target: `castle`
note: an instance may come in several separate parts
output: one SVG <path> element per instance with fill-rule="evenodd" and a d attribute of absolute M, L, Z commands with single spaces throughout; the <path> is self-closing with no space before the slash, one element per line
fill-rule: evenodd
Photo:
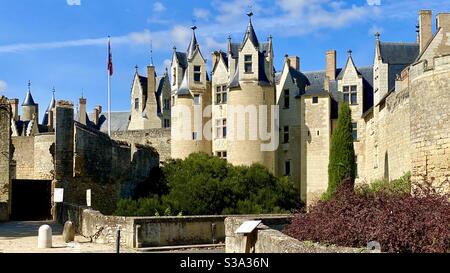
<path fill-rule="evenodd" d="M 228 52 L 217 51 L 212 54 L 212 76 L 210 80 L 205 72 L 206 64 L 195 35 L 195 26 L 187 52 L 174 52 L 172 64 L 172 135 L 171 158 L 184 158 L 195 152 L 203 152 L 219 156 L 236 165 L 249 165 L 259 162 L 278 176 L 288 176 L 298 189 L 302 200 L 308 203 L 314 202 L 327 189 L 329 156 L 331 137 L 336 126 L 339 104 L 345 102 L 349 104 L 352 111 L 354 146 L 357 158 L 357 182 L 370 182 L 376 179 L 396 179 L 410 171 L 414 182 L 427 181 L 448 190 L 450 171 L 450 136 L 449 113 L 450 62 L 450 13 L 437 14 L 437 31 L 432 31 L 432 11 L 422 10 L 419 14 L 419 21 L 417 41 L 413 43 L 395 42 L 383 42 L 377 32 L 375 39 L 374 64 L 367 67 L 357 67 L 349 50 L 345 68 L 336 68 L 336 50 L 326 51 L 326 66 L 324 71 L 308 72 L 300 71 L 300 57 L 286 55 L 282 71 L 275 74 L 272 36 L 265 42 L 259 42 L 252 21 L 252 13 L 248 13 L 249 21 L 242 43 L 235 43 L 228 37 Z M 275 137 L 278 148 L 271 150 L 262 148 Z M 265 138 L 252 133 L 262 131 L 271 133 Z M 246 136 L 242 139 L 235 136 L 242 133 Z M 277 132 L 269 131 L 274 127 Z"/>
<path fill-rule="evenodd" d="M 449 192 L 450 162 L 450 92 L 450 13 L 441 13 L 436 16 L 436 32 L 432 28 L 433 15 L 430 10 L 419 11 L 418 40 L 411 43 L 383 41 L 378 33 L 375 37 L 373 66 L 357 67 L 349 49 L 345 67 L 337 68 L 337 52 L 331 49 L 325 53 L 326 67 L 321 71 L 302 71 L 299 57 L 286 55 L 281 72 L 275 71 L 272 36 L 263 42 L 259 40 L 252 22 L 253 13 L 248 13 L 249 21 L 242 42 L 235 42 L 229 36 L 227 52 L 217 51 L 212 53 L 211 74 L 207 72 L 207 62 L 196 36 L 197 27 L 193 26 L 191 40 L 186 51 L 181 52 L 174 48 L 171 67 L 159 78 L 152 64 L 148 66 L 146 77 L 139 75 L 137 67 L 133 79 L 130 95 L 130 112 L 113 112 L 111 116 L 112 138 L 105 135 L 107 119 L 98 105 L 91 114 L 86 112 L 86 99 L 81 97 L 76 115 L 72 104 L 52 98 L 41 125 L 37 120 L 39 111 L 29 88 L 22 106 L 22 117 L 18 116 L 19 100 L 2 98 L 0 109 L 0 166 L 4 170 L 0 174 L 0 219 L 6 219 L 11 210 L 12 180 L 43 180 L 51 182 L 50 192 L 58 185 L 71 191 L 70 200 L 79 202 L 85 189 L 93 188 L 103 193 L 98 196 L 95 206 L 110 209 L 112 202 L 108 196 L 130 195 L 133 186 L 127 182 L 145 179 L 149 169 L 172 158 L 182 159 L 196 152 L 203 152 L 223 158 L 233 165 L 262 164 L 277 176 L 287 176 L 299 191 L 299 198 L 308 203 L 315 202 L 327 188 L 330 145 L 332 135 L 337 123 L 339 103 L 348 102 L 352 111 L 354 145 L 357 158 L 357 183 L 368 183 L 376 179 L 393 180 L 411 171 L 413 182 L 428 182 Z M 102 181 L 93 181 L 99 174 L 103 177 Z"/>

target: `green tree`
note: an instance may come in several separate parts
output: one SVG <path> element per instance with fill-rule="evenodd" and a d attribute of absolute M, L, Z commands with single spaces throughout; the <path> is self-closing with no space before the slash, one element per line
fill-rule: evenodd
<path fill-rule="evenodd" d="M 334 131 L 332 137 L 329 161 L 328 174 L 329 178 L 327 191 L 323 197 L 326 200 L 331 198 L 335 193 L 342 180 L 350 178 L 353 184 L 355 179 L 356 169 L 355 155 L 353 133 L 351 113 L 351 109 L 347 103 L 342 103 L 339 110 L 339 115 L 336 129 Z"/>
<path fill-rule="evenodd" d="M 190 155 L 186 160 L 173 160 L 164 165 L 161 170 L 162 174 L 160 184 L 167 188 L 167 192 L 159 197 L 157 191 L 148 197 L 137 201 L 129 200 L 123 200 L 118 203 L 117 215 L 131 215 L 144 216 L 145 214 L 154 215 L 155 211 L 161 215 L 209 215 L 232 214 L 277 213 L 288 213 L 300 207 L 299 194 L 292 184 L 285 178 L 277 178 L 267 170 L 264 166 L 256 164 L 252 166 L 233 166 L 222 159 L 202 153 Z"/>

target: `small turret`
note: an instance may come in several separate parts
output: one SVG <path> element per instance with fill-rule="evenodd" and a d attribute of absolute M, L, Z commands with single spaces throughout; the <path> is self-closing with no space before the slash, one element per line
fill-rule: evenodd
<path fill-rule="evenodd" d="M 33 97 L 31 93 L 31 83 L 29 80 L 28 87 L 28 91 L 22 105 L 22 120 L 24 121 L 28 121 L 32 120 L 34 116 L 38 118 L 38 104 L 35 103 Z"/>

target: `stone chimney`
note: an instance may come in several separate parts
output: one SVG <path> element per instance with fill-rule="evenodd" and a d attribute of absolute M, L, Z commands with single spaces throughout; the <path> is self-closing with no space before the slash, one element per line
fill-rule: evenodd
<path fill-rule="evenodd" d="M 425 48 L 432 37 L 433 34 L 432 29 L 432 11 L 430 10 L 421 10 L 419 13 L 419 35 L 420 53 L 422 53 Z"/>
<path fill-rule="evenodd" d="M 151 65 L 147 67 L 148 77 L 148 95 L 149 97 L 151 93 L 155 93 L 156 91 L 156 76 L 155 67 L 152 65 Z"/>
<path fill-rule="evenodd" d="M 99 125 L 99 121 L 100 115 L 102 112 L 102 107 L 99 105 L 94 108 L 93 122 L 95 125 Z"/>
<path fill-rule="evenodd" d="M 79 101 L 79 122 L 82 124 L 87 125 L 86 114 L 86 105 L 87 101 L 86 99 L 82 97 Z"/>
<path fill-rule="evenodd" d="M 287 58 L 289 62 L 289 66 L 294 69 L 298 71 L 300 71 L 300 60 L 298 56 L 291 56 L 287 57 Z"/>
<path fill-rule="evenodd" d="M 12 117 L 14 121 L 18 121 L 19 119 L 18 111 L 19 101 L 18 99 L 12 99 L 9 101 L 12 111 Z"/>
<path fill-rule="evenodd" d="M 437 29 L 442 28 L 446 31 L 450 31 L 450 13 L 441 13 L 437 15 L 436 20 L 436 25 Z"/>
<path fill-rule="evenodd" d="M 326 52 L 326 77 L 330 80 L 335 80 L 336 78 L 336 50 L 329 50 L 327 51 Z"/>

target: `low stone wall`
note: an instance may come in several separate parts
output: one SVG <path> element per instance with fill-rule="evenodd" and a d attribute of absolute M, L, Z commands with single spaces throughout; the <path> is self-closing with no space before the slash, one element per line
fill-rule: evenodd
<path fill-rule="evenodd" d="M 116 240 L 116 231 L 119 227 L 121 231 L 121 244 L 130 248 L 185 245 L 191 245 L 221 243 L 225 242 L 226 233 L 224 221 L 228 216 L 197 216 L 175 217 L 130 217 L 106 216 L 97 211 L 91 210 L 88 208 L 69 204 L 65 204 L 61 207 L 57 208 L 59 211 L 59 221 L 63 223 L 68 220 L 72 221 L 76 227 L 77 233 L 86 237 L 92 238 L 93 242 L 104 244 L 113 244 Z M 265 216 L 259 215 L 240 217 L 253 218 L 264 217 L 269 224 L 273 227 L 281 229 L 287 222 L 288 216 L 284 215 Z"/>
<path fill-rule="evenodd" d="M 180 245 L 205 244 L 222 243 L 225 241 L 225 232 L 224 221 L 227 216 L 193 216 L 189 217 L 160 217 L 138 218 L 134 218 L 134 224 L 136 228 L 138 236 L 139 247 L 171 246 Z"/>
<path fill-rule="evenodd" d="M 254 220 L 262 220 L 262 224 L 257 229 L 253 235 L 251 244 L 253 253 L 357 253 L 368 252 L 364 249 L 360 249 L 334 246 L 330 247 L 310 242 L 302 242 L 286 235 L 281 232 L 285 224 L 289 222 L 290 216 L 280 217 L 262 217 L 230 217 L 225 219 L 226 245 L 226 253 L 242 253 L 242 243 L 244 239 L 244 236 L 235 234 L 235 232 L 245 221 Z"/>
<path fill-rule="evenodd" d="M 86 207 L 82 207 L 65 203 L 57 208 L 60 212 L 58 219 L 61 224 L 67 221 L 73 221 L 77 233 L 87 238 L 91 238 L 93 242 L 103 244 L 112 244 L 116 242 L 116 233 L 117 229 L 121 229 L 121 245 L 129 247 L 133 247 L 134 238 L 133 227 L 133 218 L 110 216 L 106 216 L 97 211 L 92 210 Z"/>

